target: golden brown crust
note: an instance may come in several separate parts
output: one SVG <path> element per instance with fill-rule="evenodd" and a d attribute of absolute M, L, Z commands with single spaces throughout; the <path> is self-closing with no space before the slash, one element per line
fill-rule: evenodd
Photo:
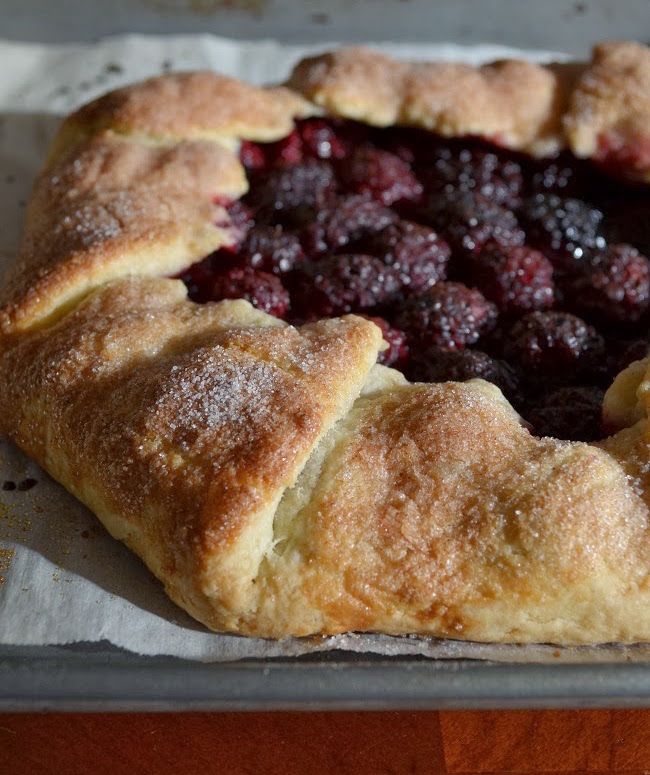
<path fill-rule="evenodd" d="M 213 588 L 210 604 L 222 613 L 224 623 L 249 603 L 251 583 L 271 536 L 274 507 L 286 487 L 291 485 L 319 438 L 350 407 L 377 356 L 382 334 L 375 325 L 357 316 L 319 322 L 298 331 L 240 301 L 201 306 L 187 301 L 181 281 L 147 279 L 120 281 L 95 292 L 56 325 L 26 335 L 2 354 L 0 394 L 3 431 L 100 516 L 110 530 L 142 555 L 167 586 L 202 601 L 206 573 Z"/>
<path fill-rule="evenodd" d="M 404 63 L 361 47 L 353 47 L 305 60 L 296 66 L 287 84 L 329 112 L 380 126 L 399 124 L 421 127 L 446 136 L 475 135 L 507 147 L 535 154 L 553 153 L 563 146 L 561 119 L 575 68 L 542 66 L 519 60 L 505 60 L 477 67 L 459 63 Z"/>
<path fill-rule="evenodd" d="M 234 238 L 223 204 L 246 191 L 245 173 L 233 152 L 239 139 L 273 140 L 289 133 L 294 118 L 323 110 L 376 125 L 409 124 L 447 135 L 474 134 L 529 153 L 548 153 L 563 147 L 587 112 L 586 103 L 629 143 L 643 127 L 645 103 L 625 98 L 615 110 L 604 109 L 624 67 L 632 67 L 634 89 L 644 88 L 645 67 L 628 44 L 609 44 L 596 52 L 594 65 L 535 65 L 510 60 L 476 68 L 460 64 L 404 64 L 358 47 L 308 60 L 296 67 L 288 89 L 262 90 L 207 73 L 161 77 L 105 96 L 68 118 L 56 140 L 49 167 L 36 182 L 21 254 L 5 282 L 0 317 L 0 425 L 10 437 L 83 501 L 162 578 L 171 597 L 211 628 L 274 637 L 366 629 L 501 641 L 580 643 L 650 640 L 650 400 L 649 359 L 619 378 L 606 398 L 605 413 L 620 433 L 597 446 L 532 438 L 498 390 L 480 381 L 459 385 L 409 385 L 396 373 L 373 365 L 381 342 L 378 328 L 356 317 L 321 322 L 296 330 L 238 301 L 198 307 L 187 300 L 181 283 L 156 277 L 175 273 Z"/>
<path fill-rule="evenodd" d="M 184 141 L 168 146 L 148 146 L 128 141 L 104 131 L 68 151 L 36 180 L 28 212 L 25 234 L 19 257 L 5 278 L 2 296 L 3 306 L 0 322 L 3 331 L 23 330 L 76 301 L 89 290 L 113 278 L 128 275 L 173 275 L 234 238 L 225 209 L 216 202 L 236 199 L 248 189 L 244 172 L 236 158 L 220 145 L 201 141 Z"/>
<path fill-rule="evenodd" d="M 297 94 L 282 87 L 258 88 L 238 80 L 207 71 L 177 73 L 151 78 L 143 82 L 114 91 L 86 105 L 66 119 L 54 144 L 55 155 L 81 137 L 107 129 L 146 141 L 207 140 L 230 144 L 230 140 L 249 139 L 263 142 L 278 139 L 290 133 L 295 118 L 309 115 L 314 109 Z"/>
<path fill-rule="evenodd" d="M 595 46 L 593 62 L 582 76 L 572 94 L 564 124 L 570 147 L 576 155 L 583 157 L 595 157 L 633 178 L 650 181 L 650 51 L 645 45 L 629 42 L 606 42 Z"/>

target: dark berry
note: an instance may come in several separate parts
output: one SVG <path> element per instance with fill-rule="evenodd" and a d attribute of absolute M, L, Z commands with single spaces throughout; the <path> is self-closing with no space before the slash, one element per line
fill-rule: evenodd
<path fill-rule="evenodd" d="M 213 256 L 210 256 L 202 261 L 193 265 L 186 270 L 179 276 L 186 286 L 188 290 L 188 295 L 191 300 L 201 303 L 208 301 L 211 297 L 211 288 L 214 277 L 213 260 Z"/>
<path fill-rule="evenodd" d="M 346 144 L 337 134 L 332 124 L 320 119 L 309 119 L 298 124 L 298 131 L 302 140 L 304 153 L 315 158 L 324 159 L 341 159 L 347 154 Z"/>
<path fill-rule="evenodd" d="M 256 227 L 250 230 L 239 248 L 239 253 L 244 263 L 254 268 L 277 275 L 281 275 L 294 269 L 305 259 L 299 239 L 293 234 L 285 232 L 281 226 Z"/>
<path fill-rule="evenodd" d="M 278 167 L 271 170 L 268 175 L 259 174 L 252 177 L 251 189 L 245 200 L 256 212 L 256 219 L 266 223 L 291 223 L 312 217 L 314 212 L 324 205 L 335 190 L 334 174 L 330 164 L 323 161 L 310 160 L 304 163 L 292 166 Z"/>
<path fill-rule="evenodd" d="M 524 201 L 521 211 L 522 222 L 526 230 L 527 241 L 544 252 L 559 268 L 571 270 L 592 250 L 599 250 L 605 247 L 605 240 L 600 231 L 603 215 L 600 210 L 587 203 L 577 199 L 563 198 L 555 194 L 538 194 Z"/>
<path fill-rule="evenodd" d="M 482 195 L 497 203 L 510 207 L 517 206 L 523 183 L 521 166 L 515 161 L 478 147 L 460 147 L 452 145 L 436 148 L 426 166 L 426 187 L 429 192 L 448 193 L 455 191 Z"/>
<path fill-rule="evenodd" d="M 240 145 L 239 157 L 242 164 L 247 170 L 257 170 L 265 168 L 268 162 L 263 147 L 256 143 L 245 140 Z"/>
<path fill-rule="evenodd" d="M 607 355 L 602 368 L 602 378 L 600 381 L 604 386 L 608 387 L 617 375 L 635 361 L 644 359 L 650 355 L 650 343 L 649 339 L 619 340 L 614 339 L 607 342 Z"/>
<path fill-rule="evenodd" d="M 415 350 L 431 347 L 458 349 L 474 344 L 481 336 L 491 328 L 497 317 L 496 307 L 477 290 L 471 289 L 460 283 L 452 282 L 440 282 L 422 294 L 408 298 L 400 307 L 394 319 L 395 325 L 406 332 L 409 343 Z"/>
<path fill-rule="evenodd" d="M 570 386 L 561 388 L 546 394 L 527 412 L 527 418 L 532 425 L 535 434 L 539 436 L 550 436 L 567 440 L 588 442 L 602 438 L 601 412 L 604 393 L 601 389 L 591 386 Z"/>
<path fill-rule="evenodd" d="M 448 244 L 431 229 L 409 221 L 402 220 L 371 236 L 365 244 L 368 252 L 379 257 L 396 272 L 402 285 L 417 292 L 426 288 L 445 278 L 447 265 L 451 252 Z"/>
<path fill-rule="evenodd" d="M 295 165 L 300 163 L 303 158 L 303 149 L 301 137 L 296 129 L 286 137 L 270 145 L 269 151 L 274 163 L 278 165 Z"/>
<path fill-rule="evenodd" d="M 406 341 L 406 336 L 404 332 L 392 326 L 383 318 L 375 316 L 366 316 L 381 329 L 384 341 L 389 346 L 380 352 L 378 358 L 378 363 L 383 365 L 401 369 L 407 358 L 409 350 Z"/>
<path fill-rule="evenodd" d="M 616 243 L 628 243 L 633 245 L 643 254 L 650 256 L 650 198 L 646 196 L 632 202 L 624 200 L 606 212 L 605 227 L 609 241 Z"/>
<path fill-rule="evenodd" d="M 597 323 L 606 324 L 624 324 L 638 322 L 648 309 L 650 302 L 650 262 L 633 247 L 625 244 L 611 245 L 593 256 L 578 275 L 569 279 L 564 288 L 565 303 L 568 308 Z"/>
<path fill-rule="evenodd" d="M 554 304 L 553 266 L 543 254 L 527 246 L 502 247 L 495 243 L 488 243 L 484 250 L 471 263 L 470 276 L 471 284 L 479 288 L 485 296 L 496 304 L 501 313 L 508 315 L 520 315 L 530 311 L 548 309 Z"/>
<path fill-rule="evenodd" d="M 346 195 L 338 198 L 327 206 L 320 208 L 316 214 L 314 221 L 303 230 L 301 237 L 305 251 L 309 255 L 337 250 L 360 239 L 366 235 L 379 231 L 398 220 L 397 214 L 366 195 Z"/>
<path fill-rule="evenodd" d="M 539 193 L 552 193 L 563 196 L 576 197 L 580 198 L 584 192 L 579 180 L 584 176 L 584 170 L 579 169 L 576 159 L 569 155 L 563 155 L 554 159 L 541 161 L 531 165 L 527 187 L 532 195 Z"/>
<path fill-rule="evenodd" d="M 461 381 L 477 378 L 483 379 L 497 385 L 510 400 L 518 398 L 518 381 L 514 369 L 505 361 L 494 359 L 485 352 L 469 349 L 448 351 L 437 348 L 429 348 L 411 358 L 408 365 L 407 376 L 414 381 L 434 382 Z"/>
<path fill-rule="evenodd" d="M 472 255 L 478 254 L 488 242 L 496 242 L 505 246 L 523 245 L 525 237 L 523 230 L 519 227 L 516 217 L 511 210 L 505 208 L 480 194 L 461 192 L 450 194 L 439 193 L 431 195 L 423 212 L 423 218 L 434 226 L 450 243 L 453 250 Z"/>
<path fill-rule="evenodd" d="M 583 374 L 594 368 L 595 363 L 602 357 L 604 350 L 604 343 L 602 338 L 594 328 L 581 319 L 569 313 L 536 311 L 523 316 L 512 328 L 504 343 L 504 355 L 506 359 L 518 365 L 533 390 L 540 386 L 574 382 Z"/>
<path fill-rule="evenodd" d="M 318 261 L 303 265 L 302 271 L 296 273 L 292 279 L 292 301 L 296 312 L 306 318 L 323 317 L 370 310 L 392 298 L 399 289 L 399 281 L 393 272 L 378 258 L 362 254 L 327 255 Z"/>
<path fill-rule="evenodd" d="M 344 188 L 355 193 L 368 193 L 375 199 L 385 205 L 390 205 L 401 200 L 416 200 L 422 195 L 422 186 L 404 160 L 392 153 L 372 146 L 363 146 L 355 149 L 349 157 L 340 165 L 339 177 Z"/>
<path fill-rule="evenodd" d="M 289 307 L 289 294 L 279 279 L 273 275 L 247 267 L 235 267 L 222 274 L 217 274 L 213 279 L 210 295 L 210 300 L 235 299 L 241 298 L 245 299 L 259 309 L 271 315 L 278 317 L 284 317 Z"/>
<path fill-rule="evenodd" d="M 244 238 L 246 234 L 253 225 L 254 221 L 252 209 L 241 202 L 241 201 L 237 200 L 226 206 L 229 221 L 228 224 L 236 230 L 237 242 L 241 242 Z"/>

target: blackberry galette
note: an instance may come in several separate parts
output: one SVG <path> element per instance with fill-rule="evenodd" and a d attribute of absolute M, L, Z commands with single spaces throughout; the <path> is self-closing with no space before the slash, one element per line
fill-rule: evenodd
<path fill-rule="evenodd" d="M 593 62 L 539 65 L 512 60 L 475 67 L 454 63 L 405 64 L 358 47 L 299 62 L 286 86 L 261 89 L 207 72 L 163 76 L 108 94 L 66 118 L 33 192 L 21 253 L 5 279 L 0 325 L 0 421 L 3 431 L 85 504 L 153 570 L 174 600 L 211 629 L 268 637 L 371 631 L 503 642 L 600 643 L 650 641 L 650 188 L 650 51 L 637 43 L 605 43 L 595 48 Z"/>

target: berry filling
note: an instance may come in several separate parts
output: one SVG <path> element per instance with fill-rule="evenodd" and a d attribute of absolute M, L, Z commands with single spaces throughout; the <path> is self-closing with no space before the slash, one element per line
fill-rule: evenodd
<path fill-rule="evenodd" d="M 650 196 L 645 189 L 631 185 L 567 154 L 537 162 L 474 140 L 442 140 L 418 129 L 372 129 L 354 122 L 319 118 L 299 121 L 290 136 L 268 145 L 244 141 L 239 152 L 251 184 L 248 195 L 226 207 L 235 245 L 219 250 L 181 275 L 196 302 L 242 297 L 263 311 L 296 324 L 319 318 L 357 312 L 380 326 L 386 343 L 378 362 L 400 369 L 413 381 L 461 381 L 480 377 L 497 385 L 536 434 L 586 442 L 602 437 L 601 412 L 603 392 L 618 372 L 649 352 L 650 296 Z"/>

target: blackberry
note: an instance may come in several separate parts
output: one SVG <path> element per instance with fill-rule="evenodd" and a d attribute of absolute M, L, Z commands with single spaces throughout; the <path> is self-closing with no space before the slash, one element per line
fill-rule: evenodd
<path fill-rule="evenodd" d="M 250 230 L 239 248 L 239 254 L 244 263 L 256 269 L 278 275 L 284 274 L 296 268 L 304 259 L 304 254 L 298 237 L 293 234 L 285 232 L 282 227 L 278 226 L 256 227 Z"/>
<path fill-rule="evenodd" d="M 422 213 L 424 220 L 428 222 L 449 241 L 454 251 L 471 255 L 477 255 L 489 241 L 506 246 L 523 245 L 525 237 L 524 232 L 519 226 L 514 213 L 480 194 L 459 191 L 448 194 L 431 194 Z"/>
<path fill-rule="evenodd" d="M 450 349 L 460 349 L 473 344 L 493 326 L 497 316 L 496 306 L 485 299 L 479 291 L 455 282 L 440 282 L 422 294 L 410 297 L 401 305 L 393 321 L 395 325 L 406 332 L 409 343 L 415 351 L 430 347 L 436 347 Z"/>
<path fill-rule="evenodd" d="M 267 166 L 268 162 L 266 155 L 262 146 L 256 143 L 245 140 L 240 144 L 239 157 L 242 164 L 247 170 L 258 170 L 263 169 Z"/>
<path fill-rule="evenodd" d="M 601 413 L 604 392 L 595 386 L 571 386 L 561 388 L 544 395 L 527 414 L 527 418 L 532 425 L 535 434 L 539 436 L 550 436 L 567 440 L 589 442 L 603 437 Z"/>
<path fill-rule="evenodd" d="M 396 155 L 373 146 L 366 145 L 356 148 L 351 154 L 339 167 L 339 178 L 343 187 L 347 190 L 356 193 L 367 193 L 382 204 L 387 206 L 402 200 L 416 200 L 422 195 L 422 186 L 405 161 Z"/>
<path fill-rule="evenodd" d="M 226 272 L 213 277 L 209 296 L 209 300 L 216 301 L 224 299 L 245 299 L 259 309 L 271 315 L 282 318 L 286 315 L 289 307 L 289 294 L 279 279 L 273 275 L 247 267 L 234 267 Z"/>
<path fill-rule="evenodd" d="M 458 191 L 485 196 L 498 204 L 513 207 L 518 204 L 523 183 L 521 167 L 516 161 L 479 147 L 438 146 L 427 161 L 426 184 L 427 192 L 434 192 L 438 195 Z"/>
<path fill-rule="evenodd" d="M 434 284 L 439 280 L 445 278 L 447 265 L 451 252 L 448 244 L 431 229 L 409 221 L 401 220 L 372 235 L 364 244 L 367 252 L 379 257 L 396 272 L 402 285 L 417 292 Z"/>
<path fill-rule="evenodd" d="M 334 193 L 336 184 L 333 170 L 329 162 L 309 160 L 304 163 L 272 169 L 268 175 L 261 173 L 252 176 L 251 189 L 244 201 L 255 210 L 256 220 L 269 224 L 292 224 L 313 217 L 313 213 L 327 203 Z"/>
<path fill-rule="evenodd" d="M 605 240 L 600 231 L 603 214 L 600 210 L 579 199 L 563 198 L 555 194 L 540 193 L 526 200 L 521 208 L 521 217 L 527 236 L 527 241 L 542 251 L 561 269 L 572 270 L 590 251 L 604 249 Z"/>
<path fill-rule="evenodd" d="M 310 255 L 337 250 L 360 239 L 366 235 L 379 231 L 398 220 L 398 215 L 366 195 L 346 195 L 338 198 L 317 212 L 314 221 L 303 230 L 301 237 L 305 252 Z"/>
<path fill-rule="evenodd" d="M 485 352 L 469 349 L 448 351 L 437 348 L 430 348 L 420 352 L 409 360 L 407 376 L 414 381 L 432 382 L 463 381 L 476 378 L 481 378 L 498 386 L 509 400 L 515 403 L 519 401 L 518 379 L 515 371 L 510 364 L 493 358 Z"/>
<path fill-rule="evenodd" d="M 636 323 L 644 316 L 650 305 L 650 262 L 633 247 L 625 244 L 611 245 L 594 256 L 578 275 L 569 279 L 563 288 L 566 306 L 588 319 L 601 324 L 625 324 Z"/>
<path fill-rule="evenodd" d="M 320 119 L 308 119 L 297 124 L 297 129 L 302 141 L 304 154 L 320 159 L 340 159 L 346 156 L 347 152 L 346 144 L 338 135 L 331 122 Z"/>
<path fill-rule="evenodd" d="M 389 347 L 379 353 L 378 362 L 383 365 L 401 369 L 407 358 L 409 352 L 404 332 L 390 325 L 384 318 L 375 316 L 365 316 L 374 323 L 381 329 L 384 340 Z"/>
<path fill-rule="evenodd" d="M 508 315 L 520 315 L 530 311 L 550 308 L 554 302 L 553 267 L 542 253 L 526 246 L 502 247 L 495 243 L 488 243 L 480 255 L 471 262 L 470 269 L 471 284 L 479 288 L 485 296 L 496 304 L 501 313 Z"/>
<path fill-rule="evenodd" d="M 540 193 L 551 193 L 564 196 L 581 198 L 584 193 L 580 178 L 584 176 L 585 170 L 579 168 L 579 163 L 571 154 L 564 154 L 554 159 L 541 161 L 532 164 L 528 172 L 528 182 L 526 187 L 532 195 Z"/>
<path fill-rule="evenodd" d="M 307 318 L 327 317 L 353 312 L 363 313 L 385 303 L 393 297 L 399 289 L 399 282 L 394 272 L 378 258 L 363 254 L 340 255 L 328 255 L 317 261 L 305 264 L 300 272 L 296 272 L 291 280 L 292 301 L 297 313 Z"/>
<path fill-rule="evenodd" d="M 604 341 L 595 329 L 580 318 L 569 313 L 536 311 L 523 316 L 512 328 L 504 343 L 504 358 L 517 365 L 526 376 L 530 390 L 537 391 L 540 386 L 571 383 L 594 369 L 604 353 Z"/>

